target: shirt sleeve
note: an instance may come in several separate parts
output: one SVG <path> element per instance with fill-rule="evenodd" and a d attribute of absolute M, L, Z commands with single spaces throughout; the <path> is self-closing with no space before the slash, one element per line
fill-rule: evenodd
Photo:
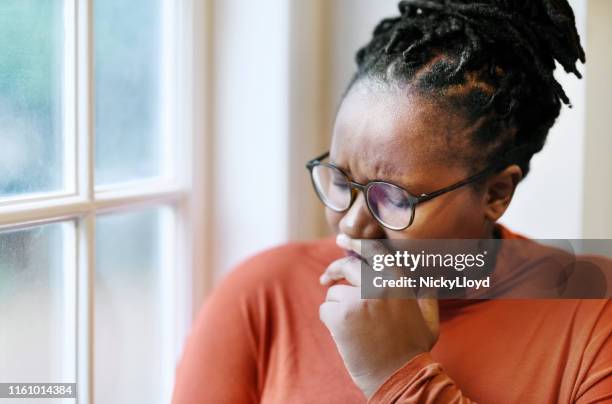
<path fill-rule="evenodd" d="M 415 357 L 394 373 L 381 385 L 368 402 L 369 404 L 414 403 L 425 403 L 466 404 L 475 402 L 464 396 L 449 376 L 445 373 L 440 364 L 435 362 L 429 353 L 424 353 Z"/>
<path fill-rule="evenodd" d="M 253 309 L 253 298 L 244 284 L 240 269 L 228 274 L 224 281 L 214 290 L 204 305 L 193 327 L 185 347 L 182 358 L 177 369 L 172 404 L 216 403 L 255 403 L 259 401 L 258 370 L 256 339 L 257 316 Z"/>

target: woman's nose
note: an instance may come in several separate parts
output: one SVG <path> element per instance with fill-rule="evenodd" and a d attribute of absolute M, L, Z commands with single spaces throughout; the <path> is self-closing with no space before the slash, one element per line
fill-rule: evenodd
<path fill-rule="evenodd" d="M 339 222 L 338 227 L 339 231 L 352 238 L 363 239 L 384 238 L 384 231 L 377 221 L 374 218 L 369 211 L 363 193 L 359 192 L 357 197 L 350 209 L 347 211 Z"/>

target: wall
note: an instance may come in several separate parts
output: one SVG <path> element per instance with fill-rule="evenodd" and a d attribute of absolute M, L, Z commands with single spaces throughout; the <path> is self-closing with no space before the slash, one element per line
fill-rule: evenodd
<path fill-rule="evenodd" d="M 582 198 L 583 202 L 583 230 L 585 238 L 612 238 L 612 105 L 610 98 L 612 87 L 612 53 L 610 49 L 610 38 L 612 38 L 612 2 L 608 0 L 588 0 L 587 48 L 586 115 L 586 128 L 584 170 L 583 175 L 584 185 Z"/>
<path fill-rule="evenodd" d="M 212 109 L 212 153 L 208 158 L 213 158 L 212 179 L 209 190 L 211 199 L 213 256 L 212 260 L 215 272 L 222 274 L 241 260 L 265 247 L 285 241 L 288 237 L 288 198 L 287 194 L 289 157 L 287 151 L 289 147 L 288 104 L 289 98 L 289 67 L 288 63 L 289 37 L 289 2 L 284 0 L 262 0 L 257 2 L 238 0 L 214 1 L 214 20 L 212 63 L 214 70 L 210 105 Z"/>

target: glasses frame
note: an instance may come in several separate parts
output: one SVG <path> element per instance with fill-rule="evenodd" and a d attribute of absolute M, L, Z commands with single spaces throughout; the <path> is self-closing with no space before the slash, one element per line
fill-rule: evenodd
<path fill-rule="evenodd" d="M 312 184 L 318 197 L 325 206 L 334 211 L 340 213 L 348 211 L 352 206 L 357 196 L 357 190 L 364 193 L 366 204 L 370 213 L 380 225 L 388 229 L 396 231 L 401 231 L 411 226 L 414 220 L 416 209 L 418 205 L 471 183 L 475 182 L 506 167 L 508 163 L 496 164 L 462 180 L 440 189 L 429 193 L 423 193 L 417 196 L 408 191 L 404 188 L 394 183 L 382 180 L 374 180 L 364 184 L 353 181 L 347 173 L 339 167 L 331 163 L 326 163 L 321 161 L 329 157 L 330 152 L 328 151 L 313 159 L 307 162 L 306 167 L 309 171 Z M 393 227 L 384 223 L 377 217 L 369 203 L 368 192 L 371 187 L 376 184 L 387 184 L 398 188 L 405 192 L 408 196 L 408 201 L 411 207 L 411 216 L 407 225 L 403 227 Z M 335 209 L 327 204 L 316 185 L 313 173 L 314 168 L 319 165 L 329 167 L 337 170 L 345 176 L 351 192 L 351 199 L 346 209 Z"/>

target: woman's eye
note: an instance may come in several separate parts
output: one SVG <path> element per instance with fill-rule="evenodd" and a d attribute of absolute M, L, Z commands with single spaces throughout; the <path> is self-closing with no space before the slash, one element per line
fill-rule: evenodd
<path fill-rule="evenodd" d="M 348 183 L 343 181 L 334 181 L 333 184 L 336 188 L 343 189 L 341 190 L 347 189 L 349 188 Z"/>
<path fill-rule="evenodd" d="M 395 207 L 400 208 L 404 208 L 402 209 L 409 207 L 409 201 L 406 199 L 403 199 L 399 200 L 390 200 L 390 201 Z"/>

